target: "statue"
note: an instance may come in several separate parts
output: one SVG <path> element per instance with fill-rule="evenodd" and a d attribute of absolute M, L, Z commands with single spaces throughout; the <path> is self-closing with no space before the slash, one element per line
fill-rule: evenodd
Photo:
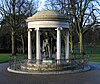
<path fill-rule="evenodd" d="M 43 41 L 42 49 L 44 58 L 50 58 L 51 54 L 50 56 L 50 46 L 49 39 L 48 32 L 45 32 L 45 37 Z"/>

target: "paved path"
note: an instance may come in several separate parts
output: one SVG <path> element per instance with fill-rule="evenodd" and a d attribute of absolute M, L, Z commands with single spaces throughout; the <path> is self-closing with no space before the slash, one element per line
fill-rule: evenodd
<path fill-rule="evenodd" d="M 0 84 L 100 84 L 100 63 L 97 63 L 93 62 L 95 63 L 90 63 L 91 67 L 92 65 L 92 70 L 85 72 L 70 74 L 64 74 L 48 75 L 44 74 L 46 75 L 41 74 L 43 75 L 30 75 L 26 74 L 25 76 L 25 74 L 21 74 L 11 73 L 6 70 L 7 66 L 8 68 L 8 63 L 6 63 L 0 64 Z"/>

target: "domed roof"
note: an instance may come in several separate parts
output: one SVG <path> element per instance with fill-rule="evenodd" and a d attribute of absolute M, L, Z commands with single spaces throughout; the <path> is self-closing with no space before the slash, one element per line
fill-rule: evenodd
<path fill-rule="evenodd" d="M 64 14 L 60 14 L 59 12 L 51 10 L 46 10 L 38 12 L 31 17 L 30 17 L 26 20 L 27 22 L 36 21 L 67 21 L 67 19 L 65 15 Z"/>

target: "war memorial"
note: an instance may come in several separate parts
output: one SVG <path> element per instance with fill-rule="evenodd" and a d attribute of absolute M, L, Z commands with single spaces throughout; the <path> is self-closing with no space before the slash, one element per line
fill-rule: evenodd
<path fill-rule="evenodd" d="M 70 23 L 68 19 L 65 15 L 61 14 L 56 11 L 51 11 L 47 10 L 45 11 L 46 10 L 38 12 L 32 16 L 28 18 L 27 19 L 26 21 L 28 25 L 28 30 L 27 28 L 28 34 L 28 54 L 27 59 L 21 60 L 17 60 L 17 58 L 16 57 L 12 59 L 11 63 L 10 61 L 10 66 L 8 67 L 8 71 L 18 73 L 36 74 L 49 74 L 66 73 L 71 73 L 83 71 L 86 71 L 90 69 L 89 65 L 88 67 L 87 56 L 85 55 L 83 55 L 79 57 L 73 58 L 70 57 L 69 44 L 69 35 L 70 37 L 69 30 L 70 26 L 69 25 Z M 31 32 L 34 31 L 35 31 L 35 35 L 36 37 L 34 41 L 35 41 L 35 46 L 34 44 L 35 49 L 35 53 L 32 53 L 32 36 Z M 65 31 L 66 38 L 64 39 L 65 41 L 65 45 L 62 38 L 62 31 Z M 61 51 L 63 50 L 64 52 Z M 63 48 L 62 46 L 63 44 Z"/>

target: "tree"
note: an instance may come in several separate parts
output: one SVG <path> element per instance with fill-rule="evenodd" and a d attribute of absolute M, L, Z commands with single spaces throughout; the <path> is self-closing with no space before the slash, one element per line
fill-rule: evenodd
<path fill-rule="evenodd" d="M 96 0 L 75 0 L 77 1 L 70 0 L 70 4 L 69 2 L 70 5 L 71 13 L 74 18 L 75 21 L 74 22 L 76 28 L 75 28 L 79 38 L 80 53 L 83 54 L 84 53 L 83 44 L 83 37 L 84 35 L 88 30 L 90 28 L 96 23 L 97 19 L 96 14 L 95 16 L 95 12 L 97 12 L 98 8 L 96 8 L 97 3 L 98 4 Z"/>
<path fill-rule="evenodd" d="M 69 14 L 70 18 L 70 28 L 71 26 L 70 31 L 70 48 L 72 53 L 73 51 L 73 32 L 77 32 L 78 37 L 79 39 L 80 53 L 82 54 L 84 53 L 83 44 L 83 37 L 84 35 L 89 29 L 90 28 L 95 24 L 98 18 L 98 16 L 95 16 L 100 14 L 99 12 L 100 8 L 99 10 L 100 3 L 96 0 L 55 0 L 51 1 L 53 0 L 48 0 L 46 3 L 46 8 L 49 9 L 57 10 L 61 12 L 61 13 L 65 13 L 68 17 Z"/>
<path fill-rule="evenodd" d="M 0 22 L 2 23 L 0 25 L 1 25 L 0 30 L 0 48 L 1 50 L 0 51 L 3 52 L 10 52 L 11 50 L 10 45 L 11 47 L 11 38 L 10 40 L 11 37 L 10 32 L 11 34 L 10 29 L 9 25 L 6 23 L 6 20 L 2 19 L 4 20 Z"/>
<path fill-rule="evenodd" d="M 47 0 L 45 3 L 45 9 L 50 10 L 55 10 L 61 12 L 59 13 L 67 14 L 68 14 L 68 13 L 67 8 L 68 10 L 68 0 Z M 67 13 L 66 13 L 66 12 L 67 12 Z"/>
<path fill-rule="evenodd" d="M 36 7 L 37 9 L 36 4 L 33 0 L 28 1 L 30 0 L 1 0 L 2 5 L 1 3 L 0 8 L 0 13 L 4 19 L 5 18 L 6 18 L 6 22 L 9 24 L 11 31 L 12 35 L 11 33 L 12 43 L 12 55 L 16 55 L 17 45 L 16 40 L 17 42 L 17 39 L 18 31 L 22 28 L 23 22 L 25 26 L 25 19 L 29 16 L 33 14 L 35 11 L 36 13 Z M 21 37 L 23 38 L 22 34 Z M 23 44 L 24 46 L 24 41 Z"/>

